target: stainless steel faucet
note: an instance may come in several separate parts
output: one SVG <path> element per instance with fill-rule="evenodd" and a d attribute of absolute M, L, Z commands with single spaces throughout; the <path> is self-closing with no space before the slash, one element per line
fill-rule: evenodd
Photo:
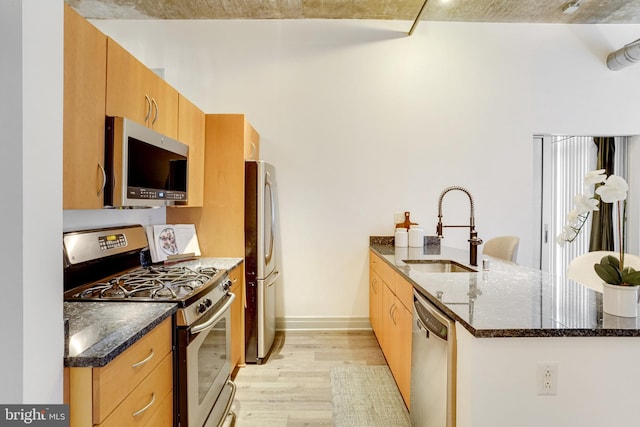
<path fill-rule="evenodd" d="M 470 229 L 470 237 L 468 241 L 470 244 L 470 265 L 477 266 L 477 246 L 483 243 L 481 239 L 477 235 L 477 231 L 475 230 L 474 203 L 471 193 L 465 188 L 458 186 L 452 186 L 444 189 L 439 197 L 438 204 L 438 215 L 437 234 L 439 238 L 443 238 L 443 227 L 462 227 Z M 469 197 L 470 203 L 470 225 L 443 225 L 442 220 L 442 204 L 445 194 L 453 190 L 458 190 L 464 192 Z"/>

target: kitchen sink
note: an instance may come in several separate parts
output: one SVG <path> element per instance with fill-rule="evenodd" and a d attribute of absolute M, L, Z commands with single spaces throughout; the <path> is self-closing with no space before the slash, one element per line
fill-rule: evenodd
<path fill-rule="evenodd" d="M 467 272 L 476 272 L 476 270 L 451 260 L 403 260 L 403 262 L 409 265 L 413 271 L 428 273 L 444 273 Z"/>

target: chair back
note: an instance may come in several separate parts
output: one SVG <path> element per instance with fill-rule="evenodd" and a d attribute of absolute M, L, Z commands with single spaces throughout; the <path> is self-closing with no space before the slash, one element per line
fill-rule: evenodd
<path fill-rule="evenodd" d="M 512 262 L 515 262 L 520 239 L 515 236 L 500 236 L 487 240 L 484 244 L 482 253 L 493 257 Z"/>

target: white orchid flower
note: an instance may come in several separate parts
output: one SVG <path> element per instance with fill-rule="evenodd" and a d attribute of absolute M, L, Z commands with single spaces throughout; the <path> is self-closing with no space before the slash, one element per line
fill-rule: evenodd
<path fill-rule="evenodd" d="M 629 187 L 626 181 L 621 177 L 614 175 L 607 177 L 605 169 L 592 171 L 587 173 L 584 178 L 585 192 L 591 194 L 577 194 L 574 198 L 574 204 L 575 208 L 569 212 L 566 217 L 567 223 L 560 234 L 556 237 L 556 241 L 559 246 L 563 247 L 566 242 L 571 242 L 575 240 L 584 226 L 591 212 L 600 210 L 598 207 L 600 202 L 607 203 L 612 203 L 626 200 Z M 599 199 L 594 198 L 594 194 L 590 192 L 591 185 L 602 183 L 594 192 L 600 196 Z M 621 233 L 619 237 L 621 243 L 621 247 L 624 247 L 624 234 Z M 622 262 L 622 254 L 620 258 Z"/>
<path fill-rule="evenodd" d="M 604 185 L 601 186 L 596 189 L 596 193 L 601 196 L 600 197 L 603 202 L 610 203 L 621 201 L 626 199 L 627 195 L 628 188 L 629 188 L 627 183 L 621 176 L 611 175 L 604 181 Z"/>
<path fill-rule="evenodd" d="M 595 184 L 604 182 L 606 179 L 605 169 L 601 169 L 599 170 L 591 171 L 586 174 L 584 178 L 584 186 L 587 187 Z"/>
<path fill-rule="evenodd" d="M 580 218 L 580 214 L 576 209 L 569 211 L 566 217 L 567 221 L 570 225 L 575 226 L 579 225 L 581 223 Z"/>
<path fill-rule="evenodd" d="M 577 194 L 574 199 L 574 203 L 576 208 L 576 210 L 579 215 L 592 211 L 598 211 L 598 205 L 599 201 L 595 199 L 590 195 L 581 194 Z"/>
<path fill-rule="evenodd" d="M 565 225 L 563 228 L 563 233 L 567 239 L 568 240 L 572 240 L 576 238 L 579 230 L 569 225 Z"/>

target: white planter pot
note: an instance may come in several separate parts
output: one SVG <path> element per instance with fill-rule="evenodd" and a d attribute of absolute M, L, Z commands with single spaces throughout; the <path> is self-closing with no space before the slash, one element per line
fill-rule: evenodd
<path fill-rule="evenodd" d="M 603 286 L 603 311 L 606 313 L 622 317 L 638 317 L 638 286 L 621 286 L 604 283 Z"/>

